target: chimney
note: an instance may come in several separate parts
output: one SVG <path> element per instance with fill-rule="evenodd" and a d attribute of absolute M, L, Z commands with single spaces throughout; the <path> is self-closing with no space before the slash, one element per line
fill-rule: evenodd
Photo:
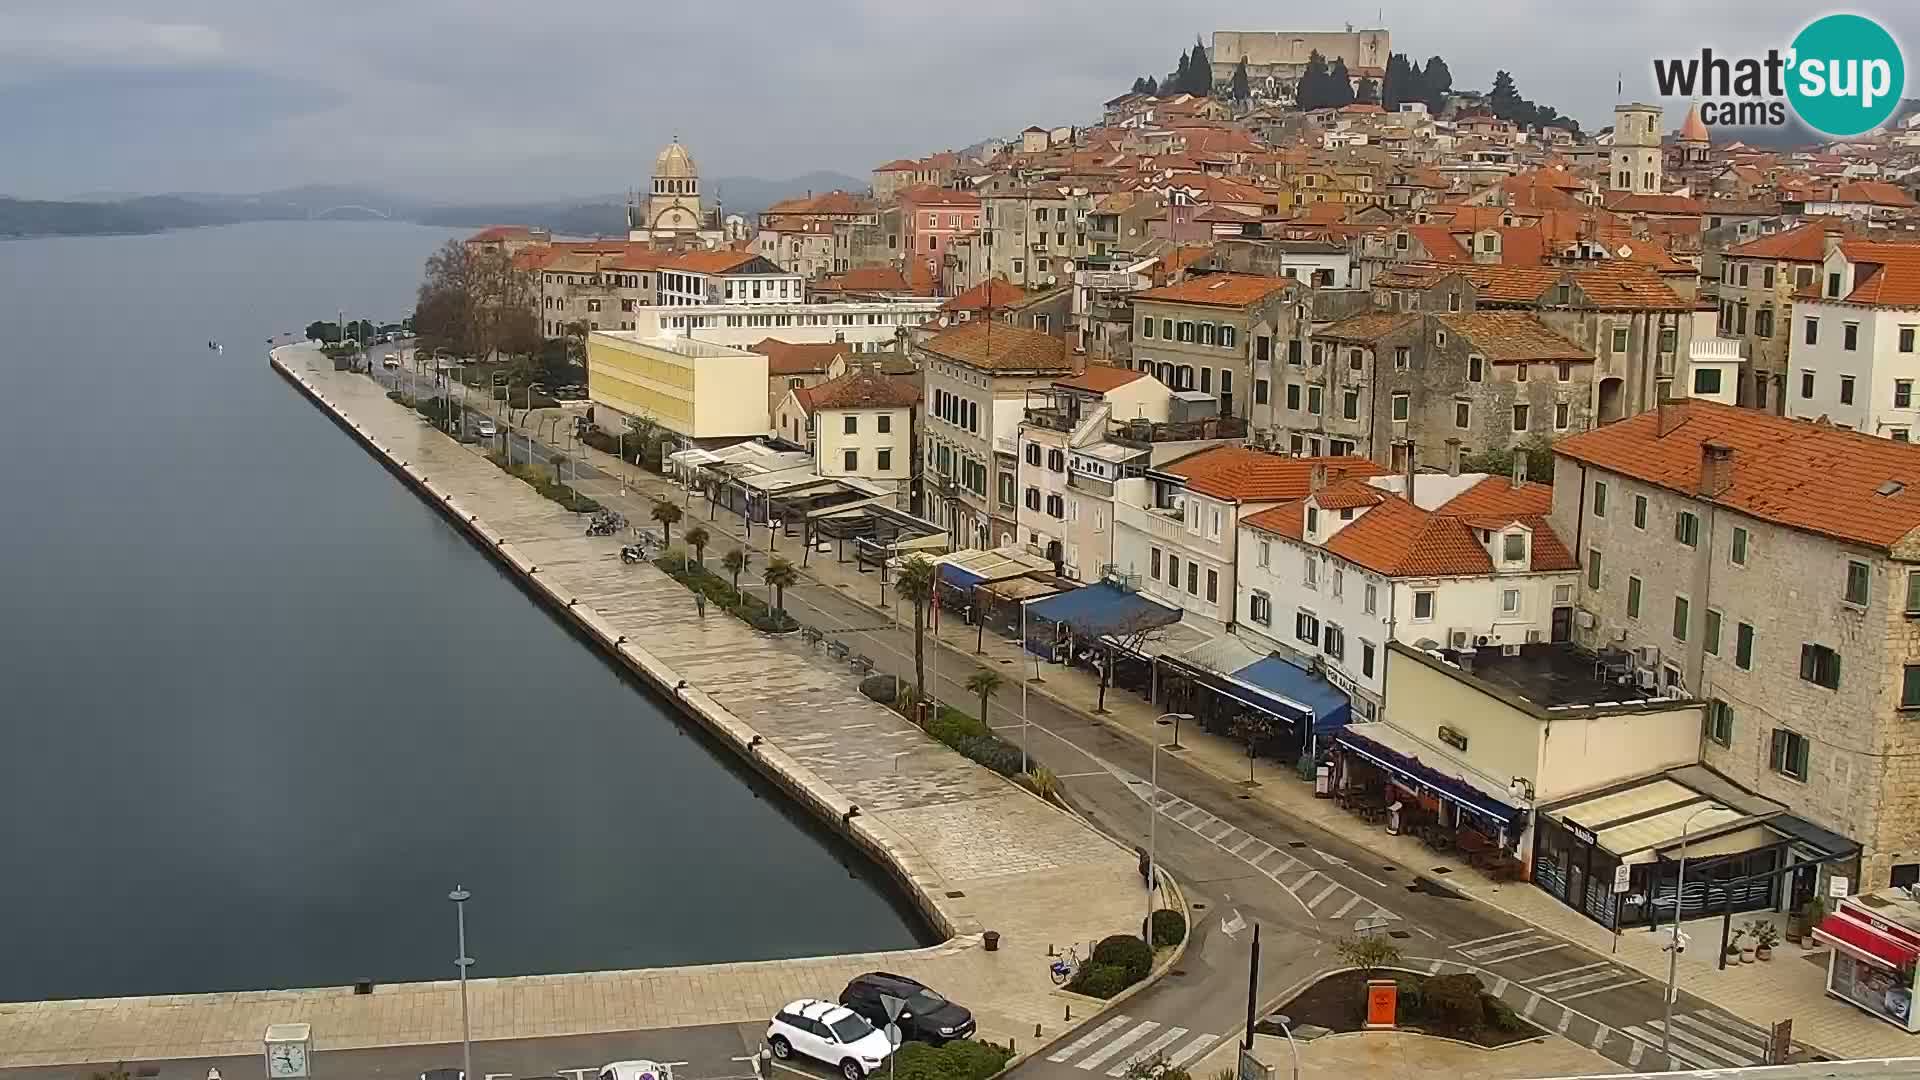
<path fill-rule="evenodd" d="M 1718 496 L 1730 488 L 1733 478 L 1733 452 L 1731 447 L 1717 441 L 1709 440 L 1701 443 L 1701 456 L 1697 494 L 1710 498 Z"/>
<path fill-rule="evenodd" d="M 1445 440 L 1449 475 L 1458 476 L 1461 470 L 1462 442 L 1458 437 L 1450 437 Z"/>
<path fill-rule="evenodd" d="M 1513 488 L 1520 488 L 1526 483 L 1529 469 L 1529 453 L 1524 449 L 1519 449 L 1514 452 L 1512 461 L 1510 481 Z"/>
<path fill-rule="evenodd" d="M 1828 222 L 1823 225 L 1823 259 L 1833 254 L 1840 246 L 1844 237 L 1841 225 L 1836 222 Z"/>
<path fill-rule="evenodd" d="M 1311 466 L 1310 475 L 1310 493 L 1317 493 L 1326 486 L 1328 469 L 1324 463 L 1317 463 Z"/>
<path fill-rule="evenodd" d="M 1415 444 L 1413 439 L 1406 439 L 1401 441 L 1405 451 L 1405 484 L 1404 495 L 1409 503 L 1417 506 L 1414 497 L 1414 489 L 1416 468 L 1415 459 Z"/>
<path fill-rule="evenodd" d="M 1665 437 L 1682 425 L 1687 417 L 1686 405 L 1682 399 L 1667 397 L 1659 402 L 1656 409 L 1656 437 Z"/>

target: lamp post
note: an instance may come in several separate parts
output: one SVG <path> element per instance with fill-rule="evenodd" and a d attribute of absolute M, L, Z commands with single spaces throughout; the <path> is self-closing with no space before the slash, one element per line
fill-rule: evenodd
<path fill-rule="evenodd" d="M 1669 963 L 1662 1033 L 1662 1048 L 1669 1072 L 1675 1068 L 1672 1044 L 1673 1006 L 1677 989 L 1677 958 L 1680 950 L 1681 936 L 1680 926 L 1684 895 L 1685 867 L 1688 832 L 1694 819 L 1702 813 L 1725 808 L 1710 803 L 1697 809 L 1684 820 L 1680 836 L 1679 861 L 1675 894 L 1672 938 L 1665 947 L 1669 955 Z"/>
<path fill-rule="evenodd" d="M 1280 1025 L 1288 1041 L 1292 1057 L 1292 1080 L 1299 1080 L 1300 1070 L 1300 1062 L 1297 1043 L 1291 1031 L 1290 1024 L 1290 1017 L 1283 1015 L 1277 1015 L 1270 1018 Z"/>
<path fill-rule="evenodd" d="M 470 1021 L 467 990 L 467 971 L 474 961 L 467 955 L 464 919 L 464 904 L 472 894 L 457 884 L 455 889 L 447 897 L 456 905 L 458 928 L 459 953 L 456 963 L 459 969 L 462 1027 L 463 1071 L 462 1080 L 472 1075 Z"/>
<path fill-rule="evenodd" d="M 1155 892 L 1154 887 L 1157 874 L 1157 824 L 1159 791 L 1157 777 L 1158 755 L 1161 748 L 1157 730 L 1152 733 L 1153 742 L 1150 771 L 1152 792 L 1149 807 L 1149 841 L 1147 857 L 1146 878 L 1147 893 L 1146 906 L 1147 913 L 1143 929 L 1143 938 L 1151 952 L 1152 945 L 1151 917 L 1154 911 Z M 1175 718 L 1191 720 L 1191 714 L 1169 713 L 1155 718 L 1155 726 L 1171 726 Z"/>

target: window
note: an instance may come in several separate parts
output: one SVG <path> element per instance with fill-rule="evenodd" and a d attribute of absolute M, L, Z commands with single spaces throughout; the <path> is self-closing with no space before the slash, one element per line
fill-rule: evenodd
<path fill-rule="evenodd" d="M 1512 407 L 1512 430 L 1516 432 L 1524 432 L 1528 430 L 1530 411 L 1530 406 L 1525 404 L 1519 404 Z"/>
<path fill-rule="evenodd" d="M 1520 610 L 1520 603 L 1521 595 L 1519 589 L 1507 589 L 1502 591 L 1502 613 L 1510 615 L 1517 614 Z"/>
<path fill-rule="evenodd" d="M 1739 670 L 1751 671 L 1755 636 L 1754 627 L 1750 624 L 1742 622 L 1736 625 L 1735 665 Z"/>
<path fill-rule="evenodd" d="M 1323 647 L 1323 652 L 1337 660 L 1344 658 L 1344 632 L 1338 625 L 1328 624 L 1325 628 Z"/>
<path fill-rule="evenodd" d="M 1318 579 L 1318 564 L 1314 555 L 1309 552 L 1304 556 L 1303 573 L 1303 585 L 1310 589 L 1317 589 Z"/>
<path fill-rule="evenodd" d="M 1191 595 L 1198 595 L 1198 564 L 1190 559 L 1187 565 L 1186 591 Z"/>
<path fill-rule="evenodd" d="M 850 414 L 843 418 L 843 432 L 846 434 L 856 434 L 858 430 L 858 419 L 856 415 Z"/>
<path fill-rule="evenodd" d="M 1304 611 L 1299 611 L 1296 615 L 1296 638 L 1303 642 L 1317 646 L 1319 642 L 1319 623 L 1317 617 L 1311 613 Z"/>
<path fill-rule="evenodd" d="M 1629 342 L 1629 336 L 1628 327 L 1620 326 L 1612 328 L 1611 340 L 1612 352 L 1623 353 L 1627 351 Z"/>
<path fill-rule="evenodd" d="M 1677 595 L 1674 600 L 1673 623 L 1673 636 L 1675 640 L 1683 643 L 1687 641 L 1690 622 L 1690 600 L 1686 597 Z"/>
<path fill-rule="evenodd" d="M 1257 378 L 1254 385 L 1254 403 L 1263 405 L 1269 403 L 1269 381 L 1264 378 Z"/>
<path fill-rule="evenodd" d="M 1272 357 L 1272 339 L 1270 335 L 1257 335 L 1255 339 L 1255 359 L 1259 361 L 1270 361 Z"/>
<path fill-rule="evenodd" d="M 1408 420 L 1410 408 L 1410 395 L 1406 393 L 1394 393 L 1391 398 L 1392 420 L 1403 422 Z"/>
<path fill-rule="evenodd" d="M 1146 339 L 1153 339 L 1155 336 L 1155 320 L 1151 317 L 1147 317 L 1142 320 L 1142 336 Z"/>
<path fill-rule="evenodd" d="M 1476 383 L 1483 381 L 1484 375 L 1484 358 L 1478 355 L 1469 355 L 1468 360 L 1467 380 Z"/>
<path fill-rule="evenodd" d="M 1064 473 L 1066 468 L 1066 459 L 1065 454 L 1061 449 L 1054 448 L 1047 451 L 1047 465 L 1050 470 L 1056 473 Z"/>
<path fill-rule="evenodd" d="M 1363 589 L 1363 613 L 1372 614 L 1376 613 L 1377 599 L 1377 586 L 1371 583 L 1366 583 Z"/>
<path fill-rule="evenodd" d="M 1265 626 L 1271 626 L 1271 600 L 1269 594 L 1259 591 L 1252 591 L 1249 598 L 1249 618 Z"/>
<path fill-rule="evenodd" d="M 1563 383 L 1571 381 L 1572 369 L 1570 362 L 1562 361 L 1556 365 L 1556 380 Z"/>
<path fill-rule="evenodd" d="M 1286 407 L 1290 410 L 1298 411 L 1300 407 L 1300 385 L 1289 383 L 1286 387 Z"/>
<path fill-rule="evenodd" d="M 1024 502 L 1028 510 L 1039 511 L 1041 507 L 1041 491 L 1036 487 L 1029 486 L 1025 489 Z"/>
<path fill-rule="evenodd" d="M 1904 409 L 1912 407 L 1913 388 L 1914 380 L 1896 380 L 1894 386 L 1893 407 Z"/>
<path fill-rule="evenodd" d="M 1471 408 L 1469 402 L 1455 401 L 1454 418 L 1456 428 L 1464 430 L 1470 428 L 1470 416 Z"/>
<path fill-rule="evenodd" d="M 1770 307 L 1762 307 L 1755 314 L 1753 323 L 1754 333 L 1757 337 L 1768 338 L 1773 337 L 1774 323 L 1774 310 Z"/>
<path fill-rule="evenodd" d="M 1908 616 L 1920 616 L 1920 570 L 1908 572 L 1906 593 L 1905 612 Z"/>
<path fill-rule="evenodd" d="M 1642 580 L 1636 576 L 1629 576 L 1627 580 L 1626 603 L 1626 614 L 1628 618 L 1637 620 L 1641 614 Z"/>
<path fill-rule="evenodd" d="M 1595 517 L 1605 517 L 1607 508 L 1608 486 L 1605 481 L 1596 480 L 1593 485 L 1593 512 Z"/>
<path fill-rule="evenodd" d="M 1801 267 L 1795 270 L 1795 289 L 1806 289 L 1812 284 L 1814 271 L 1811 267 Z"/>
<path fill-rule="evenodd" d="M 1840 656 L 1825 645 L 1803 643 L 1800 661 L 1800 678 L 1829 689 L 1837 690 L 1840 677 Z"/>
<path fill-rule="evenodd" d="M 876 419 L 878 433 L 882 434 L 886 434 L 890 433 L 891 427 L 891 414 L 882 413 L 878 415 Z"/>
<path fill-rule="evenodd" d="M 1526 559 L 1526 535 L 1516 532 L 1503 535 L 1503 562 L 1520 562 Z"/>
<path fill-rule="evenodd" d="M 1814 396 L 1816 380 L 1814 371 L 1804 371 L 1801 378 L 1801 395 L 1803 399 L 1810 399 Z"/>
<path fill-rule="evenodd" d="M 1524 362 L 1515 365 L 1514 369 L 1516 382 L 1523 382 L 1528 381 L 1530 365 Z"/>
<path fill-rule="evenodd" d="M 1309 414 L 1318 416 L 1322 413 L 1323 399 L 1322 387 L 1310 385 L 1307 389 L 1307 410 Z"/>
<path fill-rule="evenodd" d="M 1364 370 L 1363 350 L 1357 349 L 1349 349 L 1349 367 L 1350 371 L 1358 372 Z"/>
<path fill-rule="evenodd" d="M 1843 351 L 1856 351 L 1859 326 L 1858 322 L 1845 322 L 1843 326 Z"/>
<path fill-rule="evenodd" d="M 1410 369 L 1410 347 L 1396 347 L 1394 356 L 1395 370 L 1404 372 Z"/>
<path fill-rule="evenodd" d="M 1745 566 L 1748 560 L 1749 532 L 1745 527 L 1736 527 L 1732 530 L 1730 548 L 1730 562 L 1734 565 Z"/>
<path fill-rule="evenodd" d="M 1270 542 L 1263 540 L 1258 542 L 1256 550 L 1256 565 L 1260 567 L 1270 567 L 1271 549 Z"/>
<path fill-rule="evenodd" d="M 1904 665 L 1903 670 L 1902 688 L 1900 704 L 1900 709 L 1920 709 L 1920 665 Z"/>
<path fill-rule="evenodd" d="M 877 457 L 876 466 L 877 470 L 883 473 L 891 470 L 891 450 L 882 448 L 877 451 Z"/>
<path fill-rule="evenodd" d="M 1804 342 L 1808 345 L 1816 345 L 1818 341 L 1818 318 L 1808 317 L 1805 321 L 1805 333 Z"/>
<path fill-rule="evenodd" d="M 1809 775 L 1809 764 L 1808 760 L 1810 744 L 1806 737 L 1786 729 L 1773 729 L 1770 750 L 1770 766 L 1774 772 L 1805 782 Z"/>
<path fill-rule="evenodd" d="M 1705 718 L 1705 736 L 1713 742 L 1724 747 L 1730 747 L 1732 738 L 1733 714 L 1731 707 L 1724 701 L 1717 699 L 1711 701 Z"/>
<path fill-rule="evenodd" d="M 1429 622 L 1433 620 L 1435 613 L 1435 592 L 1431 590 L 1419 590 L 1414 593 L 1414 621 L 1419 622 Z"/>
<path fill-rule="evenodd" d="M 1721 390 L 1721 372 L 1718 368 L 1701 367 L 1694 370 L 1693 390 L 1695 394 L 1718 394 Z"/>
<path fill-rule="evenodd" d="M 1237 329 L 1229 325 L 1221 325 L 1218 330 L 1218 344 L 1222 347 L 1233 348 L 1236 344 Z"/>
<path fill-rule="evenodd" d="M 1303 362 L 1302 357 L 1302 342 L 1296 339 L 1287 341 L 1287 362 L 1293 366 L 1301 366 Z M 1316 351 L 1319 346 L 1315 345 Z"/>
<path fill-rule="evenodd" d="M 1063 497 L 1057 494 L 1047 494 L 1046 499 L 1046 512 L 1051 516 L 1057 519 L 1063 519 L 1065 514 Z"/>
<path fill-rule="evenodd" d="M 1160 580 L 1162 553 L 1158 547 L 1153 547 L 1150 552 L 1150 577 L 1154 580 Z"/>
<path fill-rule="evenodd" d="M 1331 581 L 1331 595 L 1337 599 L 1343 596 L 1344 571 L 1337 567 L 1333 570 Z M 1343 521 L 1347 516 L 1351 511 L 1343 511 Z"/>
<path fill-rule="evenodd" d="M 858 471 L 858 449 L 849 449 L 844 452 L 844 470 L 851 473 Z"/>
<path fill-rule="evenodd" d="M 1362 640 L 1361 645 L 1361 664 L 1363 677 L 1372 677 L 1374 673 L 1376 648 L 1372 643 Z"/>
<path fill-rule="evenodd" d="M 1168 574 L 1167 581 L 1170 586 L 1177 589 L 1179 585 L 1181 565 L 1180 557 L 1168 552 Z"/>
<path fill-rule="evenodd" d="M 1597 590 L 1601 588 L 1602 566 L 1602 554 L 1598 548 L 1590 548 L 1588 553 L 1587 572 L 1587 585 L 1590 590 Z"/>
<path fill-rule="evenodd" d="M 1218 572 L 1213 569 L 1208 569 L 1206 580 L 1207 585 L 1206 592 L 1206 597 L 1209 602 L 1218 602 Z"/>
<path fill-rule="evenodd" d="M 1349 420 L 1358 420 L 1359 392 L 1355 389 L 1348 389 L 1343 393 L 1342 412 L 1343 418 Z"/>
<path fill-rule="evenodd" d="M 1034 466 L 1041 465 L 1042 453 L 1040 446 L 1036 443 L 1029 442 L 1026 446 L 1025 456 L 1027 463 Z"/>
<path fill-rule="evenodd" d="M 1161 329 L 1161 337 L 1166 340 L 1173 341 L 1175 337 L 1174 326 L 1174 321 L 1170 318 L 1163 318 L 1160 323 Z"/>
<path fill-rule="evenodd" d="M 1847 603 L 1864 607 L 1868 603 L 1870 570 L 1866 563 L 1850 559 L 1847 564 L 1844 598 Z"/>
<path fill-rule="evenodd" d="M 1916 326 L 1904 326 L 1899 328 L 1898 335 L 1898 352 L 1903 353 L 1914 353 Z"/>
<path fill-rule="evenodd" d="M 1675 539 L 1686 546 L 1693 547 L 1697 545 L 1698 537 L 1698 517 L 1691 512 L 1681 511 L 1676 514 L 1675 523 Z"/>
<path fill-rule="evenodd" d="M 1839 296 L 1842 276 L 1838 271 L 1827 274 L 1826 291 L 1826 297 L 1835 298 Z"/>

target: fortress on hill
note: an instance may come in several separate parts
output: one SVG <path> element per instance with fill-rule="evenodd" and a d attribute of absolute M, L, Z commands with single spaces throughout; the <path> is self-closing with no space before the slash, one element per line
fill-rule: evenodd
<path fill-rule="evenodd" d="M 1317 51 L 1329 65 L 1337 58 L 1343 60 L 1351 78 L 1383 79 L 1390 50 L 1390 34 L 1385 28 L 1355 30 L 1350 27 L 1344 32 L 1245 31 L 1215 31 L 1209 53 L 1215 86 L 1227 87 L 1240 60 L 1246 58 L 1250 83 L 1274 89 L 1296 86 L 1312 53 Z"/>

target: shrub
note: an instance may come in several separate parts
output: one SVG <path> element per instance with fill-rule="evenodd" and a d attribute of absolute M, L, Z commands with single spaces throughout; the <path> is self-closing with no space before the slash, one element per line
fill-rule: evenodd
<path fill-rule="evenodd" d="M 1487 1023 L 1496 1030 L 1509 1033 L 1525 1031 L 1530 1025 L 1502 1000 L 1490 994 L 1485 994 L 1483 998 L 1484 1015 Z"/>
<path fill-rule="evenodd" d="M 1088 963 L 1081 967 L 1067 988 L 1073 992 L 1103 999 L 1111 998 L 1137 980 L 1128 978 L 1127 970 L 1116 964 Z"/>
<path fill-rule="evenodd" d="M 1184 912 L 1170 909 L 1158 909 L 1152 913 L 1151 932 L 1155 947 L 1167 947 L 1179 945 L 1185 938 L 1187 931 L 1187 922 Z"/>
<path fill-rule="evenodd" d="M 1397 1014 L 1410 1019 L 1424 1015 L 1425 1007 L 1425 996 L 1421 982 L 1413 977 L 1395 979 L 1397 994 Z"/>
<path fill-rule="evenodd" d="M 1426 982 L 1423 995 L 1426 1014 L 1430 1022 L 1445 1032 L 1461 1036 L 1471 1036 L 1479 1031 L 1486 1022 L 1485 996 L 1479 977 L 1469 974 L 1430 977 Z"/>
<path fill-rule="evenodd" d="M 1019 778 L 1030 790 L 1043 798 L 1051 799 L 1057 796 L 1059 786 L 1057 776 L 1043 766 L 1034 765 Z"/>
<path fill-rule="evenodd" d="M 983 1080 L 1001 1070 L 1012 1056 L 1010 1048 L 982 1040 L 957 1040 L 937 1047 L 917 1042 L 909 1042 L 902 1045 L 890 1067 L 898 1073 L 899 1080 Z"/>
<path fill-rule="evenodd" d="M 1130 935 L 1113 935 L 1101 940 L 1091 953 L 1091 962 L 1098 964 L 1110 964 L 1120 966 L 1127 974 L 1127 986 L 1139 981 L 1148 975 L 1152 968 L 1153 954 L 1147 944 L 1138 937 Z"/>
<path fill-rule="evenodd" d="M 1397 964 L 1403 958 L 1400 950 L 1389 939 L 1373 937 L 1345 938 L 1336 943 L 1336 952 L 1344 961 L 1359 969 L 1369 978 L 1379 969 Z"/>
<path fill-rule="evenodd" d="M 862 695 L 877 703 L 890 704 L 898 699 L 901 681 L 892 675 L 874 674 L 866 677 L 858 684 Z"/>
<path fill-rule="evenodd" d="M 948 708 L 942 708 L 938 715 L 928 721 L 926 729 L 935 739 L 958 750 L 964 740 L 990 736 L 989 732 L 985 725 L 971 717 Z"/>

